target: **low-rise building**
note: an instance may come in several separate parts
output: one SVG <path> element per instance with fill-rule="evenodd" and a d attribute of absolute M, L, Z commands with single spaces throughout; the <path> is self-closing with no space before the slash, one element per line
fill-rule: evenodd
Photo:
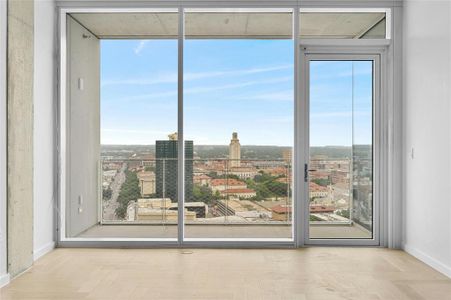
<path fill-rule="evenodd" d="M 206 218 L 206 217 L 208 213 L 208 205 L 203 202 L 185 202 L 184 206 L 186 211 L 193 212 L 195 213 L 197 219 L 198 218 Z M 178 203 L 172 203 L 170 210 L 178 210 Z"/>
<path fill-rule="evenodd" d="M 232 199 L 230 200 L 221 200 L 217 202 L 218 209 L 223 215 L 234 216 L 238 216 L 242 218 L 247 221 L 266 220 L 271 218 L 272 214 L 270 210 L 263 206 L 258 204 L 253 201 L 247 200 Z"/>
<path fill-rule="evenodd" d="M 342 183 L 347 184 L 349 184 L 350 180 L 349 172 L 346 171 L 334 170 L 331 173 L 331 180 L 332 184 Z"/>
<path fill-rule="evenodd" d="M 245 179 L 254 178 L 258 173 L 256 168 L 250 167 L 233 167 L 228 170 L 228 174 L 234 175 L 240 178 L 241 179 Z"/>
<path fill-rule="evenodd" d="M 239 189 L 234 188 L 232 189 L 227 189 L 220 192 L 221 196 L 225 197 L 226 196 L 232 196 L 246 199 L 251 198 L 256 196 L 256 191 L 252 189 L 244 188 L 237 188 Z"/>
<path fill-rule="evenodd" d="M 207 175 L 203 174 L 199 174 L 201 175 L 194 175 L 193 178 L 193 183 L 198 185 L 209 186 L 211 185 L 212 178 Z"/>
<path fill-rule="evenodd" d="M 155 173 L 151 171 L 145 171 L 137 173 L 137 177 L 138 177 L 141 196 L 144 197 L 152 195 L 156 193 L 156 182 Z"/>
<path fill-rule="evenodd" d="M 247 188 L 247 187 L 246 183 L 236 179 L 228 178 L 230 179 L 215 179 L 211 180 L 211 187 L 213 192 L 219 191 L 220 192 L 229 189 L 243 189 Z"/>
<path fill-rule="evenodd" d="M 130 203 L 127 208 L 127 221 L 137 221 L 162 222 L 177 222 L 178 218 L 178 210 L 171 210 L 172 204 L 170 198 L 153 198 L 151 199 L 139 199 Z M 192 211 L 185 210 L 185 220 L 192 221 L 196 219 L 196 213 Z"/>
<path fill-rule="evenodd" d="M 272 220 L 279 221 L 290 221 L 292 218 L 292 206 L 290 205 L 279 204 L 271 208 L 272 212 Z"/>
<path fill-rule="evenodd" d="M 310 198 L 324 198 L 328 197 L 329 193 L 328 188 L 317 184 L 314 182 L 309 182 L 309 188 Z"/>
<path fill-rule="evenodd" d="M 103 188 L 108 188 L 113 181 L 117 173 L 117 170 L 115 169 L 111 169 L 113 170 L 107 170 L 103 171 L 103 184 L 102 182 Z"/>

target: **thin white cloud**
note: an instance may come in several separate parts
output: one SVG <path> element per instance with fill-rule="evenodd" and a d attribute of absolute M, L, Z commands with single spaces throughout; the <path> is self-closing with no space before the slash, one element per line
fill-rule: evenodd
<path fill-rule="evenodd" d="M 117 85 L 150 85 L 170 83 L 177 83 L 177 74 L 175 73 L 161 73 L 151 78 L 135 78 L 115 80 L 102 80 L 102 87 L 106 86 Z"/>
<path fill-rule="evenodd" d="M 284 91 L 268 93 L 264 93 L 248 96 L 238 98 L 241 100 L 253 100 L 272 101 L 280 101 L 285 102 L 283 101 L 290 102 L 288 101 L 294 102 L 294 91 L 292 90 L 288 90 Z"/>
<path fill-rule="evenodd" d="M 251 86 L 258 85 L 263 85 L 276 83 L 285 82 L 289 81 L 294 79 L 293 78 L 289 76 L 287 77 L 281 77 L 264 80 L 257 80 L 241 82 L 241 83 L 229 84 L 207 87 L 201 87 L 191 88 L 185 89 L 184 93 L 187 94 L 197 94 L 201 93 L 218 91 L 223 90 L 234 89 Z"/>
<path fill-rule="evenodd" d="M 102 127 L 101 132 L 116 133 L 130 133 L 149 134 L 166 134 L 168 133 L 164 131 L 152 130 L 144 130 L 126 129 L 107 128 L 103 128 Z"/>
<path fill-rule="evenodd" d="M 115 97 L 102 98 L 102 101 L 112 101 L 116 102 L 135 100 L 139 100 L 160 99 L 165 99 L 165 102 L 167 102 L 165 98 L 175 98 L 175 101 L 178 93 L 177 90 L 173 90 L 175 91 L 168 91 L 160 92 L 145 94 L 140 94 L 132 96 L 126 97 L 115 98 Z"/>
<path fill-rule="evenodd" d="M 282 70 L 293 68 L 293 65 L 280 65 L 278 66 L 274 66 L 255 68 L 236 70 L 213 71 L 211 72 L 188 72 L 184 74 L 184 81 L 191 81 L 208 78 L 219 77 L 229 77 L 249 75 Z M 121 79 L 110 79 L 102 80 L 102 86 L 119 85 L 148 85 L 168 83 L 177 83 L 178 78 L 177 73 L 158 73 L 160 74 L 155 74 L 150 77 L 135 78 Z M 139 49 L 140 52 L 143 49 Z"/>
<path fill-rule="evenodd" d="M 187 95 L 198 94 L 212 92 L 235 89 L 251 86 L 258 85 L 266 85 L 276 83 L 292 81 L 294 79 L 290 76 L 286 77 L 281 77 L 264 80 L 247 81 L 245 82 L 229 84 L 213 86 L 204 86 L 198 87 L 188 88 L 184 90 L 184 94 Z M 167 97 L 177 96 L 177 90 L 164 92 L 143 94 L 124 98 L 121 100 L 127 100 L 156 99 Z M 287 98 L 283 94 L 278 96 L 280 97 Z M 241 99 L 246 97 L 235 97 L 233 98 Z M 275 98 L 271 100 L 282 100 Z M 291 96 L 291 100 L 294 98 Z"/>
<path fill-rule="evenodd" d="M 147 40 L 144 40 L 140 41 L 138 45 L 134 49 L 134 51 L 136 55 L 140 55 L 140 52 L 144 49 L 146 45 L 149 41 Z"/>
<path fill-rule="evenodd" d="M 226 76 L 238 76 L 255 74 L 275 71 L 288 69 L 293 68 L 293 65 L 280 65 L 278 66 L 263 67 L 257 68 L 253 68 L 237 70 L 216 71 L 214 72 L 206 72 L 188 73 L 184 74 L 184 80 L 188 81 L 193 80 L 206 78 Z"/>

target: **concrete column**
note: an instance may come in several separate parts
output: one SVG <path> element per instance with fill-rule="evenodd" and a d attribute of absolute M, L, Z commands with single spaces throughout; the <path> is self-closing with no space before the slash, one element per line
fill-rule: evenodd
<path fill-rule="evenodd" d="M 32 265 L 33 259 L 33 135 L 33 71 L 34 37 L 34 0 L 8 0 L 8 46 L 7 53 L 8 57 L 7 90 L 8 160 L 8 167 L 7 171 L 8 183 L 7 187 L 8 193 L 8 271 L 12 277 L 16 276 Z"/>

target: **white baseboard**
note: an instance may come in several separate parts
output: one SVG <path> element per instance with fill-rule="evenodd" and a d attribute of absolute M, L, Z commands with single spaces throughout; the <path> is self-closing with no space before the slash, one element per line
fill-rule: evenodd
<path fill-rule="evenodd" d="M 405 244 L 402 248 L 408 253 L 420 260 L 441 273 L 451 278 L 451 267 L 430 256 L 423 252 L 409 245 Z"/>
<path fill-rule="evenodd" d="M 33 251 L 33 261 L 35 261 L 37 260 L 46 254 L 51 251 L 55 248 L 55 242 L 53 241 L 48 243 L 42 247 Z"/>
<path fill-rule="evenodd" d="M 10 275 L 8 274 L 3 274 L 5 275 L 0 275 L 0 288 L 1 288 L 5 286 L 8 284 L 9 284 L 10 280 Z"/>

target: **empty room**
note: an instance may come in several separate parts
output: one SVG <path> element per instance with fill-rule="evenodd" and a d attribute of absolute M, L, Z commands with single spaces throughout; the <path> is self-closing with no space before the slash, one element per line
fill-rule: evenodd
<path fill-rule="evenodd" d="M 451 299 L 451 0 L 226 0 L 0 0 L 0 299 L 298 299 L 302 300 L 369 299 Z"/>

